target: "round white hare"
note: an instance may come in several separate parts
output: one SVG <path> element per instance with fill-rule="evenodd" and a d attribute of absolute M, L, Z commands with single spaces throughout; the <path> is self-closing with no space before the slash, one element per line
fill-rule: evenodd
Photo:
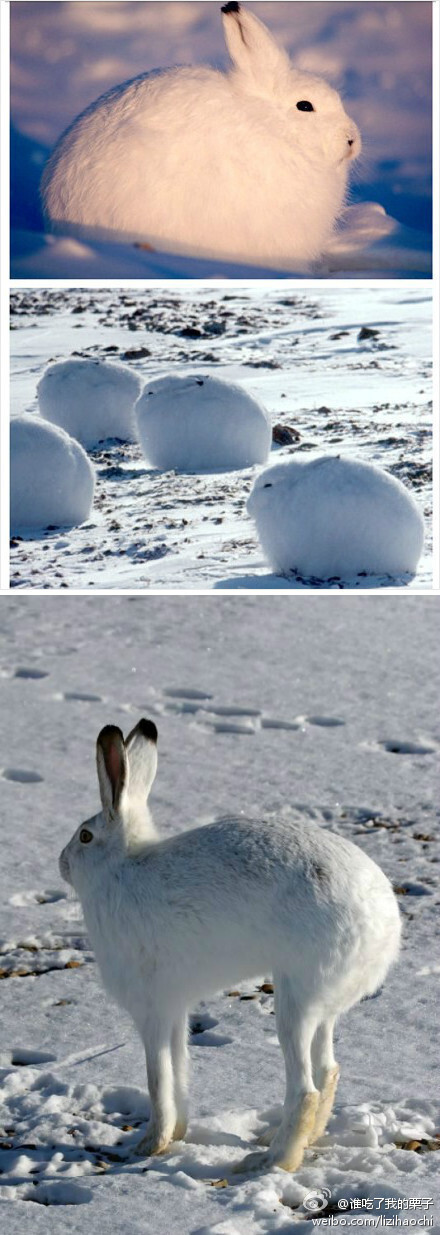
<path fill-rule="evenodd" d="M 61 429 L 51 425 L 35 415 L 24 414 L 11 419 L 10 431 L 10 478 L 11 492 L 10 511 L 11 533 L 17 533 L 22 530 L 40 530 L 50 526 L 75 526 L 81 524 L 89 517 L 93 500 L 95 481 L 94 470 L 85 452 L 77 442 Z"/>
<path fill-rule="evenodd" d="M 98 359 L 86 358 L 73 358 L 49 365 L 38 384 L 37 389 L 40 413 L 49 421 L 62 427 L 86 448 L 92 448 L 104 439 L 115 438 L 132 442 L 136 440 L 134 405 L 141 389 L 142 383 L 137 373 L 132 372 L 128 366 Z"/>
<path fill-rule="evenodd" d="M 338 93 L 320 78 L 295 68 L 261 22 L 235 1 L 222 7 L 224 31 L 233 66 L 228 75 L 206 67 L 178 68 L 144 74 L 114 88 L 86 109 L 61 137 L 44 171 L 42 189 L 45 212 L 52 226 L 75 231 L 93 227 L 109 229 L 164 249 L 304 268 L 321 255 L 344 203 L 349 163 L 359 154 L 361 146 L 358 128 L 345 111 Z"/>
<path fill-rule="evenodd" d="M 293 460 L 266 470 L 258 477 L 247 503 L 248 512 L 255 521 L 261 546 L 274 571 L 287 576 L 294 573 L 325 580 L 335 577 L 350 578 L 359 574 L 395 576 L 404 573 L 414 573 L 423 548 L 424 532 L 423 518 L 412 495 L 400 481 L 375 465 L 337 456 L 324 456 L 308 461 Z"/>
<path fill-rule="evenodd" d="M 400 918 L 392 887 L 380 868 L 353 843 L 305 821 L 226 819 L 159 841 L 152 831 L 145 804 L 156 772 L 156 726 L 142 719 L 125 741 L 118 727 L 106 726 L 97 739 L 97 761 L 102 811 L 80 826 L 60 856 L 60 874 L 74 887 L 82 905 L 89 934 L 107 991 L 130 1013 L 145 1045 L 151 1112 L 147 1131 L 136 1150 L 141 1155 L 160 1154 L 175 1140 L 184 1138 L 187 1122 L 187 1014 L 201 998 L 239 981 L 269 972 L 274 974 L 276 1024 L 286 1068 L 286 1095 L 280 1126 L 264 1138 L 270 1150 L 249 1155 L 236 1169 L 248 1171 L 276 1164 L 290 1171 L 300 1166 L 305 1149 L 323 1134 L 331 1112 L 338 1075 L 333 1049 L 333 1026 L 337 1016 L 380 987 L 399 950 Z"/>
<path fill-rule="evenodd" d="M 177 470 L 188 472 L 241 469 L 267 461 L 271 443 L 271 423 L 267 412 L 258 400 L 237 384 L 206 375 L 193 374 L 188 376 L 166 376 L 147 383 L 135 407 L 139 439 L 146 459 L 150 466 L 164 470 Z"/>

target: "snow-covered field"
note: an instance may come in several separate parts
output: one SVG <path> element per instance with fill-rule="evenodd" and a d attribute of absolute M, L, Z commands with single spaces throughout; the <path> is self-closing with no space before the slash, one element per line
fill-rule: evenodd
<path fill-rule="evenodd" d="M 37 412 L 36 387 L 47 363 L 76 355 L 123 361 L 143 378 L 194 372 L 212 374 L 241 383 L 267 407 L 276 432 L 269 462 L 338 453 L 383 467 L 409 487 L 426 519 L 425 551 L 414 579 L 400 578 L 393 583 L 422 588 L 431 587 L 431 297 L 424 283 L 407 286 L 307 288 L 273 282 L 264 286 L 163 285 L 133 290 L 16 290 L 12 293 L 11 380 L 12 415 Z M 291 583 L 268 572 L 252 521 L 246 513 L 246 501 L 258 469 L 200 475 L 186 475 L 148 470 L 139 446 L 110 442 L 88 453 L 96 469 L 96 497 L 90 521 L 67 532 L 48 531 L 33 539 L 13 539 L 11 551 L 11 582 L 14 587 L 187 588 L 305 588 L 309 580 Z M 392 579 L 356 579 L 356 586 L 390 586 Z"/>
<path fill-rule="evenodd" d="M 107 3 L 27 3 L 11 3 L 12 227 L 12 276 L 16 278 L 191 277 L 245 277 L 245 269 L 234 264 L 140 250 L 97 232 L 82 239 L 45 236 L 37 186 L 49 152 L 65 128 L 86 106 L 112 86 L 151 69 L 178 64 L 211 64 L 224 69 L 228 64 L 220 18 L 220 4 L 205 0 L 195 3 L 133 3 L 123 0 Z M 296 67 L 322 75 L 342 94 L 345 105 L 362 132 L 363 153 L 354 170 L 349 197 L 349 211 L 321 269 L 323 276 L 429 277 L 431 246 L 431 3 L 375 0 L 278 3 L 277 1 L 249 4 L 288 50 Z M 263 272 L 251 266 L 248 277 L 261 277 Z"/>
<path fill-rule="evenodd" d="M 10 1235 L 33 1231 L 141 1232 L 145 1235 L 307 1235 L 313 1214 L 307 1196 L 329 1189 L 331 1220 L 356 1218 L 356 1230 L 366 1230 L 371 1207 L 375 1218 L 438 1222 L 440 1191 L 435 1150 L 439 1145 L 435 1027 L 439 964 L 434 952 L 439 832 L 434 779 L 440 744 L 438 721 L 438 597 L 386 596 L 371 596 L 245 597 L 3 597 L 1 607 L 0 716 L 3 847 L 0 918 L 3 1011 L 0 1182 L 3 1228 Z M 281 1056 L 274 1029 L 272 992 L 262 989 L 266 973 L 193 1009 L 191 1044 L 191 1119 L 186 1139 L 164 1157 L 142 1162 L 131 1154 L 148 1118 L 143 1052 L 128 1018 L 104 996 L 78 906 L 59 877 L 57 856 L 79 822 L 98 806 L 93 744 L 100 726 L 111 721 L 128 731 L 142 714 L 154 718 L 159 730 L 159 770 L 151 801 L 158 828 L 166 835 L 226 813 L 284 812 L 286 819 L 301 817 L 353 839 L 384 867 L 396 890 L 404 920 L 402 955 L 382 991 L 350 1012 L 338 1025 L 336 1050 L 342 1075 L 329 1131 L 293 1177 L 279 1170 L 240 1180 L 230 1170 L 279 1108 L 283 1084 Z"/>

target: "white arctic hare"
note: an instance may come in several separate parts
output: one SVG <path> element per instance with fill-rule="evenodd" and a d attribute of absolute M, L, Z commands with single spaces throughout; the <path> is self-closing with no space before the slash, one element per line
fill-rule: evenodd
<path fill-rule="evenodd" d="M 321 255 L 344 201 L 349 161 L 358 155 L 361 143 L 357 127 L 345 112 L 339 94 L 322 79 L 296 69 L 259 20 L 235 1 L 222 8 L 225 37 L 234 67 L 227 74 L 205 67 L 179 68 L 144 74 L 111 90 L 86 109 L 60 138 L 43 175 L 42 188 L 45 211 L 53 226 L 112 229 L 172 250 L 303 267 Z"/>
<path fill-rule="evenodd" d="M 61 875 L 76 889 L 106 988 L 131 1015 L 145 1045 L 151 1112 L 147 1134 L 137 1147 L 138 1154 L 158 1154 L 185 1134 L 187 1123 L 187 1012 L 199 999 L 234 982 L 268 972 L 274 975 L 276 1023 L 286 1068 L 286 1094 L 280 1127 L 275 1130 L 267 1153 L 258 1152 L 245 1158 L 238 1169 L 260 1169 L 273 1163 L 293 1171 L 301 1164 L 305 1148 L 323 1134 L 331 1109 L 338 1073 L 331 1044 L 335 1017 L 380 986 L 398 953 L 400 924 L 396 901 L 388 879 L 370 858 L 350 842 L 306 822 L 271 821 L 228 818 L 161 841 L 153 838 L 144 805 L 156 770 L 156 727 L 142 719 L 125 742 L 118 727 L 106 726 L 97 739 L 97 765 L 103 811 L 79 827 L 59 858 Z"/>

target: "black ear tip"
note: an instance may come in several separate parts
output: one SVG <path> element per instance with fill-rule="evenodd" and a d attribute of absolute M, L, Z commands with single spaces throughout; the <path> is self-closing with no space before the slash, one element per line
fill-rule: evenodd
<path fill-rule="evenodd" d="M 221 9 L 222 13 L 226 15 L 232 13 L 240 13 L 240 4 L 235 0 L 229 0 L 229 2 L 224 5 Z"/>
<path fill-rule="evenodd" d="M 119 739 L 123 742 L 123 735 L 121 729 L 114 725 L 105 725 L 100 732 L 97 740 L 99 745 L 104 741 Z"/>
<path fill-rule="evenodd" d="M 153 721 L 142 718 L 139 722 L 137 727 L 145 739 L 154 743 L 157 743 L 158 733 L 157 728 Z"/>

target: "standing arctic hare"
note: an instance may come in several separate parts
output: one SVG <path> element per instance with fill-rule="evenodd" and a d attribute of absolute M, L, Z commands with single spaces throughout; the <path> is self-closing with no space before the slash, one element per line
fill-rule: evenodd
<path fill-rule="evenodd" d="M 112 89 L 85 110 L 61 137 L 44 171 L 42 189 L 45 211 L 52 226 L 112 229 L 163 248 L 239 260 L 257 260 L 303 268 L 321 255 L 345 200 L 348 165 L 360 152 L 359 130 L 346 113 L 338 93 L 322 79 L 296 69 L 259 20 L 235 1 L 222 7 L 225 40 L 234 66 L 227 74 L 205 67 L 176 68 L 146 73 Z"/>
<path fill-rule="evenodd" d="M 102 811 L 79 827 L 59 858 L 61 875 L 76 889 L 106 988 L 130 1012 L 145 1045 L 151 1112 L 148 1132 L 137 1147 L 138 1154 L 157 1154 L 185 1135 L 187 1123 L 187 1012 L 199 999 L 234 982 L 268 972 L 274 975 L 276 1023 L 286 1068 L 286 1093 L 281 1123 L 274 1132 L 267 1153 L 258 1152 L 245 1158 L 238 1169 L 260 1169 L 273 1163 L 291 1171 L 300 1166 L 305 1148 L 323 1134 L 331 1111 L 338 1075 L 332 1044 L 335 1017 L 378 988 L 399 951 L 400 917 L 390 883 L 376 864 L 352 843 L 307 823 L 228 818 L 161 841 L 156 838 L 144 805 L 156 772 L 156 729 L 153 723 L 142 719 L 125 741 L 119 728 L 107 725 L 97 737 L 97 762 Z"/>

